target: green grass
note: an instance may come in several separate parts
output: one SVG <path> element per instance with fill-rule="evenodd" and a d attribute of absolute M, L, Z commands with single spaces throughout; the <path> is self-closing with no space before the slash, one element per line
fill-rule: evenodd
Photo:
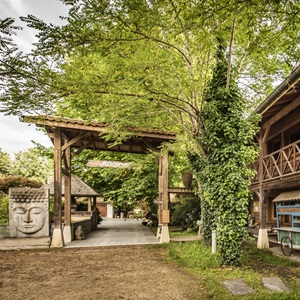
<path fill-rule="evenodd" d="M 257 249 L 255 245 L 246 244 L 243 255 L 241 267 L 220 267 L 220 254 L 212 254 L 210 248 L 205 246 L 202 242 L 186 242 L 184 243 L 175 243 L 165 244 L 160 246 L 168 249 L 168 261 L 187 271 L 198 278 L 205 289 L 205 294 L 201 295 L 201 299 L 267 299 L 290 299 L 300 299 L 300 265 L 287 259 L 275 256 L 270 251 Z M 237 279 L 242 278 L 250 287 L 254 289 L 255 293 L 245 296 L 234 296 L 223 286 L 222 281 L 230 279 Z M 262 284 L 262 278 L 276 276 L 282 279 L 285 284 L 290 288 L 290 292 L 280 293 L 270 293 Z"/>

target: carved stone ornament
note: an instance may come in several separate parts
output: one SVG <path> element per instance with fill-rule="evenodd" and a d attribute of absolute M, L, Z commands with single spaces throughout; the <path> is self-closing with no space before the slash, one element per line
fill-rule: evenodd
<path fill-rule="evenodd" d="M 35 188 L 9 188 L 9 214 L 10 236 L 13 237 L 49 237 L 50 233 L 49 210 L 49 194 L 48 190 L 41 189 Z"/>

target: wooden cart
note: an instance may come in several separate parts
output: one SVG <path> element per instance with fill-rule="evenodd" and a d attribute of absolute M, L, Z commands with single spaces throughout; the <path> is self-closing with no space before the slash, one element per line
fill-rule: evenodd
<path fill-rule="evenodd" d="M 284 255 L 288 256 L 292 255 L 293 249 L 300 249 L 300 201 L 277 201 L 275 199 L 273 200 L 276 204 L 276 215 L 277 227 L 275 228 L 277 231 L 277 236 L 278 242 L 281 246 L 281 249 Z"/>

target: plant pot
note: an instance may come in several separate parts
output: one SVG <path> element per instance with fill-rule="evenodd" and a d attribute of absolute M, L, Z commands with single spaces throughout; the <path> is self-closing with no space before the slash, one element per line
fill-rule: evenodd
<path fill-rule="evenodd" d="M 192 181 L 193 177 L 191 172 L 187 170 L 185 171 L 183 171 L 182 176 L 182 180 L 185 188 L 190 188 Z"/>

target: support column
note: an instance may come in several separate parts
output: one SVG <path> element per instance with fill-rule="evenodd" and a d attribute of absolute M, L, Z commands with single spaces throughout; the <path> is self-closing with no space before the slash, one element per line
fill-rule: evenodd
<path fill-rule="evenodd" d="M 64 228 L 63 232 L 64 238 L 65 243 L 68 243 L 72 241 L 71 222 L 71 147 L 69 147 L 65 149 L 64 163 L 65 165 L 66 174 L 64 178 L 65 188 L 64 193 L 65 197 L 64 214 L 65 219 L 64 222 Z"/>
<path fill-rule="evenodd" d="M 159 238 L 161 237 L 162 225 L 162 203 L 163 185 L 162 170 L 163 166 L 162 157 L 159 157 L 158 183 L 158 221 L 157 234 L 157 238 Z"/>
<path fill-rule="evenodd" d="M 62 166 L 61 168 L 62 154 L 61 148 L 62 142 L 62 134 L 60 128 L 55 128 L 54 133 L 54 229 L 52 238 L 51 247 L 64 247 L 64 242 L 62 230 L 62 215 L 61 211 L 62 197 Z"/>
<path fill-rule="evenodd" d="M 92 212 L 92 201 L 91 197 L 88 197 L 88 212 Z"/>
<path fill-rule="evenodd" d="M 269 248 L 269 244 L 267 228 L 267 222 L 266 205 L 267 199 L 266 194 L 263 188 L 263 157 L 265 153 L 266 149 L 265 150 L 266 146 L 264 142 L 263 135 L 263 131 L 261 130 L 259 138 L 259 146 L 260 150 L 259 157 L 259 186 L 260 218 L 260 224 L 258 236 L 257 247 L 258 248 L 260 249 Z"/>
<path fill-rule="evenodd" d="M 161 197 L 162 203 L 162 210 L 161 221 L 162 225 L 161 229 L 160 242 L 163 243 L 169 243 L 170 241 L 169 230 L 168 225 L 170 217 L 168 206 L 168 157 L 168 153 L 165 153 L 160 161 L 162 165 L 161 171 L 161 181 L 162 187 L 161 185 L 162 191 L 161 189 L 162 195 L 161 194 L 162 198 Z"/>
<path fill-rule="evenodd" d="M 96 211 L 96 201 L 97 197 L 95 195 L 93 198 L 93 211 Z"/>

